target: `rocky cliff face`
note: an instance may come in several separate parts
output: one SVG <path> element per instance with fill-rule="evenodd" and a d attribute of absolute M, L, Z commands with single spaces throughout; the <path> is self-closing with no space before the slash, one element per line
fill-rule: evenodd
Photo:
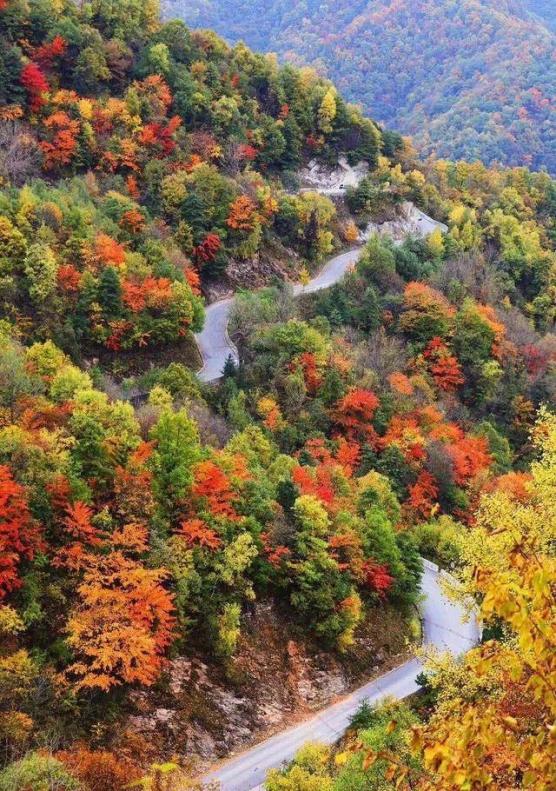
<path fill-rule="evenodd" d="M 302 261 L 297 253 L 281 244 L 278 239 L 270 240 L 264 251 L 248 259 L 230 259 L 224 274 L 216 281 L 207 282 L 203 289 L 205 300 L 209 303 L 232 296 L 237 290 L 245 288 L 254 289 L 266 286 L 276 280 L 298 282 Z"/>
<path fill-rule="evenodd" d="M 400 663 L 408 652 L 406 625 L 393 610 L 385 609 L 372 613 L 359 631 L 355 645 L 343 656 L 321 652 L 302 634 L 293 629 L 285 616 L 269 604 L 260 603 L 247 619 L 245 634 L 238 653 L 225 673 L 218 667 L 194 657 L 178 657 L 169 662 L 163 683 L 156 690 L 136 692 L 133 699 L 133 711 L 126 724 L 127 729 L 147 737 L 160 757 L 179 756 L 182 763 L 194 760 L 200 770 L 226 755 L 235 752 L 314 711 L 346 693 L 360 681 L 379 674 Z"/>
<path fill-rule="evenodd" d="M 357 187 L 368 173 L 368 166 L 367 162 L 361 162 L 354 166 L 350 165 L 345 157 L 340 157 L 337 168 L 329 168 L 315 160 L 311 160 L 299 175 L 301 189 L 315 190 L 323 194 L 343 196 L 348 188 Z"/>

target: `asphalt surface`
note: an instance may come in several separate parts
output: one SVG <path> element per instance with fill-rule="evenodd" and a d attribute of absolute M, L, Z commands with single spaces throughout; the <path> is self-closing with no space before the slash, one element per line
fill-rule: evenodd
<path fill-rule="evenodd" d="M 417 223 L 420 230 L 421 235 L 426 236 L 431 234 L 438 228 L 445 233 L 448 231 L 448 226 L 433 219 L 427 215 L 415 206 L 413 206 L 413 216 Z"/>
<path fill-rule="evenodd" d="M 423 668 L 421 660 L 416 658 L 362 686 L 349 695 L 323 710 L 310 719 L 283 731 L 238 755 L 229 759 L 202 778 L 205 783 L 219 781 L 222 791 L 253 791 L 264 788 L 262 784 L 268 771 L 293 759 L 296 752 L 305 742 L 314 741 L 331 744 L 339 739 L 349 724 L 350 718 L 357 710 L 363 701 L 377 702 L 387 697 L 402 699 L 414 693 L 418 688 L 416 678 Z M 424 598 L 422 603 L 423 637 L 425 645 L 458 655 L 467 651 L 478 641 L 480 634 L 478 625 L 475 619 L 466 620 L 464 609 L 451 603 L 443 593 L 439 584 L 442 573 L 432 564 L 426 562 L 421 587 Z"/>
<path fill-rule="evenodd" d="M 203 330 L 195 335 L 196 341 L 204 363 L 203 367 L 198 373 L 199 379 L 204 382 L 209 382 L 217 380 L 222 376 L 223 369 L 227 360 L 231 356 L 237 365 L 238 359 L 237 349 L 227 334 L 227 327 L 230 313 L 234 300 L 234 296 L 214 303 L 205 308 L 205 321 Z"/>

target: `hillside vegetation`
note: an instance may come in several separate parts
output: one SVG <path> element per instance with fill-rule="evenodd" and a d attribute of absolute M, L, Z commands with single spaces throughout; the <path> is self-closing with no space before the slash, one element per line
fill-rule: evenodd
<path fill-rule="evenodd" d="M 412 135 L 423 154 L 525 165 L 556 172 L 555 144 L 556 126 L 556 67 L 553 56 L 556 40 L 543 19 L 530 16 L 523 3 L 494 0 L 465 0 L 455 3 L 450 0 L 369 0 L 357 2 L 319 2 L 311 0 L 293 5 L 285 0 L 236 2 L 225 0 L 167 0 L 168 11 L 195 26 L 211 26 L 232 42 L 242 40 L 259 49 L 278 52 L 281 57 L 298 64 L 309 63 L 331 78 L 348 98 L 361 104 L 373 117 L 403 133 Z M 534 2 L 527 5 L 538 14 L 544 14 L 554 26 L 554 5 Z"/>
<path fill-rule="evenodd" d="M 85 348 L 97 355 L 100 348 L 113 352 L 173 344 L 202 324 L 201 286 L 220 277 L 230 261 L 254 260 L 280 243 L 314 264 L 332 250 L 341 228 L 334 225 L 334 208 L 328 200 L 309 193 L 299 198 L 288 198 L 279 177 L 296 170 L 309 155 L 335 161 L 339 152 L 348 152 L 351 159 L 375 162 L 383 144 L 377 128 L 312 73 L 277 67 L 273 60 L 239 47 L 232 51 L 212 33 L 191 33 L 178 21 L 159 27 L 152 3 L 134 8 L 126 19 L 127 3 L 119 11 L 105 12 L 103 3 L 85 3 L 82 13 L 71 2 L 50 8 L 49 2 L 4 4 L 0 21 L 0 125 L 0 179 L 13 187 L 1 195 L 2 307 L 27 337 L 53 338 L 75 357 Z M 86 179 L 70 177 L 88 172 Z"/>
<path fill-rule="evenodd" d="M 200 728 L 225 716 L 241 720 L 240 690 L 254 686 L 243 658 L 250 648 L 300 636 L 329 660 L 354 660 L 360 635 L 374 655 L 365 627 L 387 613 L 397 647 L 412 639 L 423 555 L 455 571 L 481 605 L 490 643 L 466 661 L 470 687 L 449 673 L 426 683 L 444 690 L 430 700 L 436 714 L 422 731 L 426 788 L 452 789 L 456 777 L 477 788 L 518 788 L 526 772 L 538 785 L 553 755 L 554 421 L 549 410 L 556 402 L 556 186 L 548 174 L 448 160 L 420 161 L 409 143 L 365 117 L 313 70 L 290 67 L 174 21 L 161 23 L 155 1 L 0 0 L 0 674 L 0 791 L 122 791 L 135 779 L 144 788 L 177 791 L 190 787 L 170 758 L 185 764 L 195 759 L 188 726 Z M 252 281 L 266 255 L 281 265 L 262 289 L 237 293 L 229 329 L 239 349 L 240 366 L 227 362 L 221 382 L 202 386 L 195 374 L 193 333 L 203 326 L 207 289 L 230 286 L 230 270 L 239 263 Z M 369 223 L 397 217 L 408 200 L 446 224 L 446 231 L 396 244 L 373 234 L 352 272 L 329 290 L 294 299 L 284 271 L 304 282 L 335 249 L 355 244 Z M 316 192 L 298 191 L 299 172 L 311 159 L 333 168 L 342 157 L 365 164 L 367 175 L 335 202 Z M 189 660 L 228 688 L 217 714 L 186 667 Z M 333 788 L 326 753 L 305 786 L 278 775 L 268 788 Z M 489 760 L 505 760 L 501 783 L 490 785 L 475 764 L 490 747 Z M 502 759 L 483 734 L 513 733 Z M 260 622 L 286 624 L 279 636 L 255 633 Z M 186 687 L 194 704 L 180 720 L 178 693 Z M 470 759 L 465 748 L 476 720 L 482 726 Z M 230 748 L 225 740 L 207 756 L 216 759 Z M 532 611 L 540 636 L 525 625 Z"/>
<path fill-rule="evenodd" d="M 422 791 L 468 787 L 479 789 L 547 789 L 556 782 L 553 741 L 546 735 L 554 716 L 554 700 L 550 690 L 554 677 L 553 647 L 556 619 L 550 581 L 554 582 L 555 564 L 550 544 L 554 536 L 554 500 L 556 481 L 556 421 L 545 413 L 538 427 L 537 441 L 543 449 L 523 492 L 484 494 L 477 516 L 477 525 L 469 540 L 462 542 L 463 561 L 461 573 L 466 588 L 481 604 L 481 616 L 516 639 L 492 639 L 490 628 L 484 643 L 458 661 L 448 657 L 430 656 L 427 673 L 419 677 L 424 691 L 414 708 L 392 701 L 374 709 L 364 703 L 352 720 L 347 736 L 331 749 L 321 744 L 305 744 L 288 767 L 268 773 L 265 791 L 291 791 L 316 788 L 328 791 L 367 791 L 371 789 L 418 789 Z"/>

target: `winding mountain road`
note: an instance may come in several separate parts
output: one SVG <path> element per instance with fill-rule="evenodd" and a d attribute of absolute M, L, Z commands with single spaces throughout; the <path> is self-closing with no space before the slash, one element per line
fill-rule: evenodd
<path fill-rule="evenodd" d="M 362 686 L 346 697 L 307 720 L 283 731 L 221 764 L 201 778 L 204 783 L 219 782 L 222 791 L 255 791 L 261 788 L 268 770 L 292 759 L 299 748 L 307 741 L 336 742 L 344 732 L 352 716 L 364 700 L 375 702 L 387 697 L 404 698 L 418 690 L 416 678 L 423 668 L 422 660 L 415 658 L 382 676 Z M 423 599 L 421 607 L 424 645 L 458 655 L 465 652 L 478 641 L 480 634 L 479 626 L 474 618 L 466 620 L 463 608 L 450 602 L 443 593 L 439 584 L 442 573 L 435 565 L 425 561 L 425 569 L 421 584 Z M 205 327 L 196 337 L 204 364 L 198 375 L 203 382 L 217 381 L 220 377 L 229 355 L 237 362 L 237 351 L 228 334 L 227 328 L 234 297 L 212 303 L 206 310 Z M 305 286 L 298 284 L 294 286 L 294 294 L 315 292 L 329 287 L 339 281 L 357 261 L 362 248 L 358 247 L 331 258 L 316 277 Z M 437 228 L 446 231 L 446 227 L 411 206 L 411 232 L 426 237 Z"/>
<path fill-rule="evenodd" d="M 203 330 L 195 336 L 204 364 L 202 369 L 198 372 L 198 376 L 201 381 L 208 382 L 214 381 L 220 378 L 225 364 L 230 355 L 237 364 L 238 360 L 237 349 L 229 337 L 227 331 L 227 327 L 230 314 L 234 301 L 234 296 L 213 303 L 206 308 L 205 322 Z M 340 281 L 350 267 L 355 266 L 360 254 L 361 246 L 333 257 L 328 261 L 317 275 L 304 288 L 300 283 L 293 286 L 294 294 L 309 293 L 325 289 Z"/>
<path fill-rule="evenodd" d="M 228 335 L 227 328 L 230 314 L 234 301 L 234 296 L 213 303 L 206 308 L 204 330 L 194 335 L 204 363 L 198 374 L 200 380 L 207 383 L 220 379 L 225 364 L 230 355 L 237 365 L 238 359 L 237 349 Z M 305 286 L 296 283 L 293 288 L 294 294 L 311 293 L 328 288 L 341 280 L 348 270 L 357 263 L 363 246 L 361 245 L 353 249 L 335 256 L 328 260 L 319 273 Z M 406 225 L 407 229 L 406 233 L 425 237 L 433 233 L 438 228 L 445 232 L 448 228 L 422 212 L 413 205 L 408 203 Z M 380 232 L 381 226 L 373 226 L 373 232 Z M 390 224 L 385 224 L 385 231 L 388 235 Z M 399 244 L 401 240 L 397 239 L 395 243 Z M 396 229 L 399 233 L 399 223 Z"/>
<path fill-rule="evenodd" d="M 395 669 L 364 685 L 343 699 L 321 711 L 310 719 L 277 734 L 243 753 L 231 758 L 201 778 L 204 783 L 219 781 L 222 791 L 253 791 L 264 788 L 262 784 L 268 771 L 292 759 L 299 748 L 308 741 L 315 741 L 331 744 L 337 741 L 345 731 L 351 718 L 363 701 L 377 702 L 387 697 L 402 699 L 417 691 L 416 677 L 423 669 L 423 662 L 415 657 Z M 474 618 L 466 619 L 463 608 L 450 602 L 441 590 L 440 581 L 443 573 L 433 564 L 426 561 L 421 586 L 423 596 L 422 611 L 424 645 L 457 655 L 464 653 L 478 642 L 480 635 L 479 626 Z"/>

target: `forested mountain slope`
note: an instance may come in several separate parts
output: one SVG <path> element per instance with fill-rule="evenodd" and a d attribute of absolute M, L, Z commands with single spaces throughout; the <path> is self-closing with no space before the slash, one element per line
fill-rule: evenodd
<path fill-rule="evenodd" d="M 455 3 L 444 0 L 361 0 L 354 2 L 319 2 L 311 0 L 293 5 L 285 0 L 236 2 L 225 0 L 168 0 L 167 8 L 193 25 L 213 27 L 232 42 L 242 39 L 253 47 L 276 52 L 295 63 L 310 63 L 332 78 L 349 99 L 359 102 L 375 118 L 404 133 L 412 135 L 423 152 L 443 156 L 528 165 L 556 172 L 556 107 L 556 66 L 553 56 L 556 40 L 542 19 L 530 17 L 524 3 L 493 0 L 465 0 Z M 554 22 L 554 5 L 529 3 L 529 7 Z"/>
<path fill-rule="evenodd" d="M 6 191 L 0 199 L 3 213 L 27 217 L 27 225 L 18 230 L 11 219 L 4 219 L 4 310 L 29 331 L 55 339 L 75 356 L 87 350 L 130 351 L 178 342 L 203 321 L 199 287 L 220 280 L 230 261 L 251 262 L 270 256 L 294 275 L 301 256 L 316 263 L 332 249 L 341 232 L 330 202 L 313 194 L 287 200 L 281 177 L 295 172 L 311 156 L 334 162 L 342 151 L 353 160 L 375 162 L 384 144 L 376 126 L 315 75 L 277 66 L 272 59 L 237 46 L 233 51 L 212 33 L 191 33 L 178 21 L 160 27 L 150 3 L 126 17 L 127 3 L 109 13 L 102 3 L 86 3 L 81 14 L 70 1 L 52 13 L 49 3 L 21 3 L 4 4 L 0 21 L 0 124 L 0 180 L 25 189 Z M 26 254 L 25 263 L 13 263 L 19 252 Z M 68 179 L 89 170 L 88 179 Z"/>
<path fill-rule="evenodd" d="M 503 521 L 523 508 L 523 532 L 535 507 L 541 558 L 554 551 L 554 480 L 541 470 L 542 498 L 535 495 L 535 459 L 553 468 L 553 420 L 545 408 L 556 403 L 556 185 L 547 173 L 441 160 L 423 162 L 402 138 L 365 117 L 312 69 L 297 69 L 176 21 L 161 23 L 155 1 L 0 0 L 0 791 L 121 791 L 146 774 L 141 788 L 190 788 L 167 759 L 221 758 L 265 727 L 278 727 L 286 707 L 292 717 L 311 684 L 300 646 L 309 648 L 324 687 L 331 667 L 358 667 L 360 676 L 392 659 L 411 637 L 423 554 L 463 575 L 484 542 L 476 514 L 483 497 L 495 496 Z M 226 364 L 221 383 L 206 386 L 198 380 L 193 334 L 203 326 L 206 295 L 240 285 L 228 328 L 239 350 L 240 365 Z M 294 298 L 288 278 L 306 284 L 333 252 L 361 244 L 361 258 L 343 280 L 327 290 Z M 334 168 L 341 157 L 361 165 L 357 183 L 331 197 L 299 188 L 303 169 Z M 427 239 L 410 236 L 398 244 L 367 231 L 397 220 L 409 201 L 442 223 Z M 523 620 L 498 599 L 484 617 L 503 658 Z M 522 580 L 544 613 L 544 589 L 554 590 L 552 564 L 536 578 Z M 511 718 L 525 680 L 513 670 L 500 705 Z M 534 709 L 535 728 L 546 736 L 554 720 Z M 521 537 L 507 559 L 523 570 Z M 499 595 L 512 598 L 513 576 L 504 576 Z"/>

